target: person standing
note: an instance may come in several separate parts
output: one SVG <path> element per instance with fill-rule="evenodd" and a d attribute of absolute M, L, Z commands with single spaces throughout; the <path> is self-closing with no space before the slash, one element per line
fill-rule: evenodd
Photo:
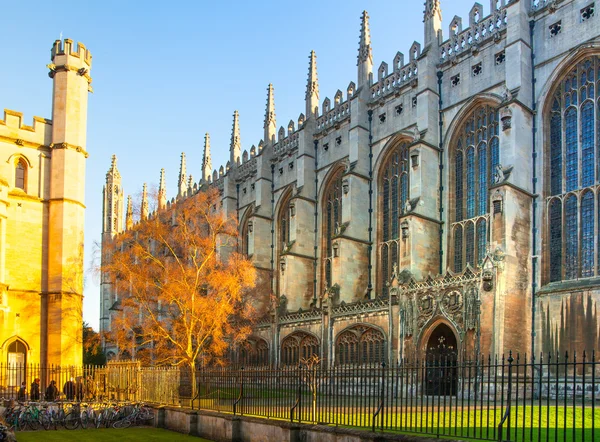
<path fill-rule="evenodd" d="M 30 387 L 30 400 L 33 401 L 39 401 L 40 399 L 40 378 L 35 378 Z"/>
<path fill-rule="evenodd" d="M 58 389 L 56 386 L 56 381 L 52 379 L 49 385 L 46 390 L 45 397 L 46 401 L 51 402 L 55 401 L 57 397 L 58 393 Z"/>
<path fill-rule="evenodd" d="M 72 377 L 64 384 L 63 389 L 63 393 L 65 394 L 67 402 L 68 401 L 73 401 L 75 397 L 75 387 L 74 378 Z"/>
<path fill-rule="evenodd" d="M 17 400 L 20 402 L 22 402 L 26 400 L 26 383 L 27 382 L 23 381 L 20 388 L 18 392 Z"/>

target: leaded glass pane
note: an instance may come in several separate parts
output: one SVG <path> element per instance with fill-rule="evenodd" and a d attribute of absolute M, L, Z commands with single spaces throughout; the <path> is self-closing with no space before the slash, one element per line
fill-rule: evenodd
<path fill-rule="evenodd" d="M 466 262 L 472 266 L 474 265 L 474 252 L 475 254 L 474 245 L 474 226 L 472 222 L 468 222 L 465 228 L 465 238 L 466 258 Z"/>
<path fill-rule="evenodd" d="M 456 175 L 455 204 L 456 217 L 456 221 L 461 221 L 463 218 L 463 154 L 459 151 L 456 156 L 455 175 Z"/>
<path fill-rule="evenodd" d="M 391 222 L 392 228 L 392 238 L 394 239 L 398 238 L 399 217 L 399 213 L 398 188 L 398 177 L 397 175 L 392 178 L 392 199 L 393 203 L 392 208 L 392 218 Z"/>
<path fill-rule="evenodd" d="M 478 149 L 478 186 L 477 209 L 477 215 L 483 215 L 487 213 L 488 198 L 487 191 L 488 186 L 487 169 L 487 146 L 483 142 Z"/>
<path fill-rule="evenodd" d="M 565 132 L 566 144 L 566 166 L 565 170 L 566 174 L 566 191 L 568 192 L 577 189 L 579 185 L 578 180 L 578 151 L 577 128 L 577 113 L 576 108 L 572 107 L 567 110 L 565 117 L 566 128 Z"/>
<path fill-rule="evenodd" d="M 467 206 L 466 211 L 467 215 L 467 219 L 471 218 L 475 216 L 475 167 L 474 148 L 470 147 L 467 151 L 466 179 L 467 189 Z"/>
<path fill-rule="evenodd" d="M 560 114 L 555 112 L 552 115 L 550 122 L 550 167 L 551 195 L 557 195 L 562 193 L 562 122 Z"/>
<path fill-rule="evenodd" d="M 15 170 L 15 188 L 19 188 L 20 189 L 25 190 L 25 167 L 21 159 L 17 164 Z"/>
<path fill-rule="evenodd" d="M 583 104 L 581 112 L 581 127 L 582 171 L 582 187 L 590 186 L 594 184 L 594 171 L 595 167 L 594 156 L 594 111 L 593 102 L 588 101 Z"/>
<path fill-rule="evenodd" d="M 388 244 L 383 244 L 381 251 L 381 257 L 382 261 L 381 261 L 383 281 L 382 282 L 382 293 L 387 296 L 387 286 L 386 284 L 389 279 L 389 261 Z"/>
<path fill-rule="evenodd" d="M 463 253 L 463 231 L 462 226 L 458 225 L 454 231 L 454 272 L 458 273 L 462 271 L 463 267 L 463 259 L 462 261 Z"/>
<path fill-rule="evenodd" d="M 565 279 L 576 279 L 578 276 L 578 239 L 577 237 L 578 227 L 577 199 L 573 194 L 566 198 L 565 207 Z"/>
<path fill-rule="evenodd" d="M 550 281 L 560 281 L 562 278 L 562 205 L 560 199 L 554 199 L 550 204 L 549 216 L 550 236 Z"/>
<path fill-rule="evenodd" d="M 389 205 L 390 207 L 389 194 L 390 194 L 389 189 L 390 185 L 388 180 L 384 178 L 383 189 L 383 215 L 382 213 L 383 219 L 383 224 L 382 229 L 383 237 L 383 241 L 389 241 L 390 217 Z"/>
<path fill-rule="evenodd" d="M 587 191 L 583 196 L 581 200 L 581 277 L 590 277 L 594 275 L 594 199 L 592 191 Z"/>

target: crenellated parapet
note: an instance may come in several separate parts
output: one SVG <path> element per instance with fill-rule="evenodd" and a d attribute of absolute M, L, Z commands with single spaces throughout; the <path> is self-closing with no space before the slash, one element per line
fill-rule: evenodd
<path fill-rule="evenodd" d="M 371 99 L 375 101 L 379 100 L 389 95 L 398 93 L 400 89 L 409 84 L 413 87 L 417 85 L 418 77 L 417 59 L 421 56 L 421 48 L 418 42 L 414 42 L 410 49 L 408 62 L 404 65 L 404 55 L 400 52 L 397 53 L 393 61 L 393 73 L 388 73 L 388 64 L 383 61 L 378 70 L 378 79 L 376 83 L 372 85 L 370 90 L 371 94 Z"/>
<path fill-rule="evenodd" d="M 499 2 L 493 1 L 494 8 L 490 14 L 484 17 L 484 10 L 481 4 L 476 3 L 471 10 L 469 16 L 469 27 L 463 30 L 462 21 L 461 17 L 455 16 L 450 23 L 449 32 L 449 39 L 443 42 L 440 47 L 440 63 L 444 63 L 456 60 L 456 57 L 464 53 L 477 53 L 482 44 L 492 40 L 496 42 L 501 40 L 507 27 L 507 6 L 510 2 Z M 500 6 L 496 7 L 497 2 Z"/>
<path fill-rule="evenodd" d="M 52 122 L 51 120 L 36 116 L 33 117 L 32 125 L 28 125 L 24 123 L 23 113 L 12 110 L 4 109 L 4 117 L 0 122 L 0 139 L 14 143 L 19 146 L 28 146 L 33 147 L 48 146 L 52 143 L 51 139 L 52 135 Z"/>
<path fill-rule="evenodd" d="M 55 41 L 51 50 L 51 59 L 54 63 L 56 57 L 63 56 L 67 56 L 74 57 L 78 58 L 90 68 L 92 64 L 92 56 L 90 52 L 84 44 L 80 43 L 74 44 L 73 40 L 67 39 L 63 40 L 57 40 Z"/>

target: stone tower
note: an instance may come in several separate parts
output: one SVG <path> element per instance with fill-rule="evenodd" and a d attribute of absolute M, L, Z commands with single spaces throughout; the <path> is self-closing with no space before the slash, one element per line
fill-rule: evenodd
<path fill-rule="evenodd" d="M 108 245 L 116 235 L 123 231 L 123 217 L 124 194 L 121 181 L 121 175 L 117 168 L 117 158 L 114 154 L 112 157 L 111 166 L 106 175 L 105 185 L 103 189 L 103 218 L 102 245 Z M 115 300 L 111 288 L 110 282 L 103 273 L 101 281 L 100 288 L 101 309 L 100 316 L 100 331 L 102 332 L 110 330 L 110 317 L 109 310 L 116 299 Z M 107 264 L 107 260 L 111 257 L 101 255 L 102 264 Z"/>
<path fill-rule="evenodd" d="M 90 83 L 91 55 L 83 44 L 74 45 L 72 40 L 66 39 L 54 43 L 51 53 L 50 75 L 53 80 L 52 135 L 52 163 L 50 177 L 48 244 L 48 290 L 43 303 L 47 303 L 47 309 L 41 308 L 48 315 L 42 319 L 41 347 L 43 351 L 41 358 L 41 363 L 61 364 L 82 362 L 82 331 L 83 263 L 85 171 L 87 111 L 88 94 L 91 90 Z"/>

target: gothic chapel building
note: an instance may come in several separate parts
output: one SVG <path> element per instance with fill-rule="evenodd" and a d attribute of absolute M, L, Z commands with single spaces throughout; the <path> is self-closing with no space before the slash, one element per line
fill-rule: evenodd
<path fill-rule="evenodd" d="M 290 365 L 315 352 L 331 366 L 397 360 L 447 349 L 464 354 L 500 355 L 509 350 L 523 354 L 600 348 L 600 160 L 600 23 L 593 0 L 493 0 L 484 6 L 476 2 L 466 18 L 454 17 L 448 30 L 442 30 L 440 0 L 425 1 L 423 41 L 374 68 L 367 12 L 362 14 L 356 78 L 331 98 L 320 96 L 315 52 L 310 53 L 305 109 L 297 120 L 277 129 L 273 86 L 269 84 L 263 140 L 242 153 L 237 111 L 235 115 L 228 164 L 213 171 L 207 134 L 200 183 L 187 178 L 183 156 L 177 200 L 191 197 L 205 186 L 217 186 L 222 196 L 222 211 L 239 219 L 240 249 L 253 261 L 261 276 L 256 296 L 266 300 L 275 295 L 245 346 L 235 351 L 240 364 Z M 123 192 L 114 160 L 104 189 L 104 243 L 123 230 Z M 110 329 L 110 307 L 119 298 L 103 280 L 101 329 Z M 134 221 L 128 206 L 125 227 Z"/>

